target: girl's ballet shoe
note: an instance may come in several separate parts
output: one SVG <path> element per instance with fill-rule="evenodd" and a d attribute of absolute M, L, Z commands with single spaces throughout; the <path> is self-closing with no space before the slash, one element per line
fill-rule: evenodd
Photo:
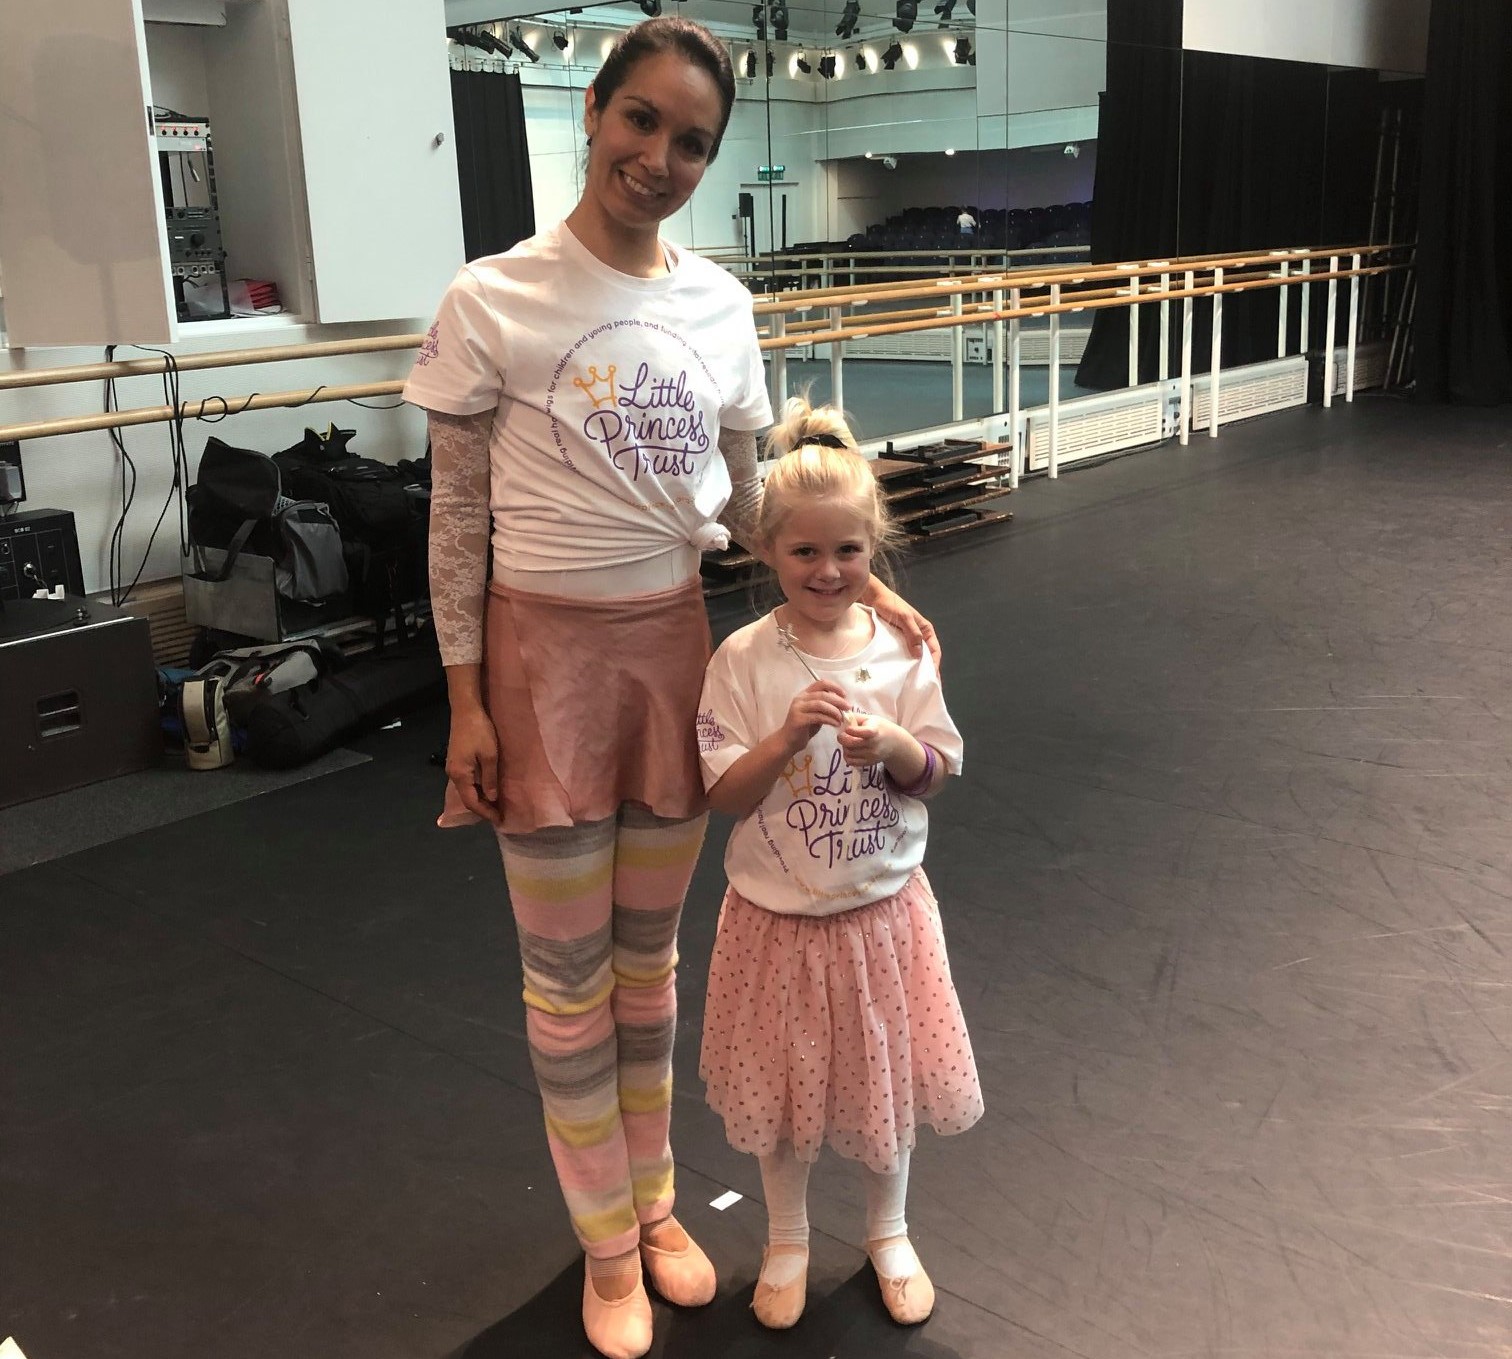
<path fill-rule="evenodd" d="M 796 1278 L 780 1286 L 764 1283 L 758 1277 L 751 1306 L 759 1322 L 769 1329 L 788 1329 L 799 1320 L 805 1308 L 808 1259 L 808 1250 L 802 1247 L 786 1248 L 768 1248 L 763 1251 L 762 1269 L 764 1273 L 769 1256 L 775 1251 L 782 1254 L 803 1254 L 803 1268 Z"/>
<path fill-rule="evenodd" d="M 591 1275 L 585 1275 L 583 1302 L 583 1324 L 588 1340 L 605 1359 L 641 1359 L 651 1348 L 653 1335 L 651 1306 L 642 1279 L 638 1279 L 633 1290 L 623 1298 L 607 1300 L 600 1296 L 594 1286 Z"/>
<path fill-rule="evenodd" d="M 680 1250 L 668 1250 L 641 1239 L 640 1250 L 645 1273 L 660 1296 L 673 1305 L 688 1307 L 707 1305 L 714 1298 L 717 1286 L 715 1269 L 705 1252 L 683 1230 L 687 1244 Z"/>
<path fill-rule="evenodd" d="M 866 1250 L 878 1279 L 884 1304 L 891 1318 L 900 1325 L 917 1325 L 928 1319 L 932 1312 L 935 1301 L 935 1291 L 931 1281 L 921 1265 L 917 1271 L 907 1276 L 895 1278 L 886 1276 L 878 1266 L 877 1255 L 883 1247 L 899 1243 L 899 1239 L 866 1243 Z"/>

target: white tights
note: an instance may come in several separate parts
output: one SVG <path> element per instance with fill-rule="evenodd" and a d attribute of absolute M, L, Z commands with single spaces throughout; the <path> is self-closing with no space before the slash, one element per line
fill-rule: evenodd
<path fill-rule="evenodd" d="M 798 1159 L 790 1142 L 780 1142 L 771 1154 L 759 1158 L 769 1220 L 768 1245 L 802 1247 L 802 1251 L 769 1252 L 760 1279 L 777 1288 L 797 1277 L 805 1266 L 808 1240 L 807 1190 L 811 1163 Z M 906 1242 L 907 1230 L 905 1211 L 910 1154 L 906 1149 L 901 1151 L 899 1169 L 892 1174 L 881 1174 L 862 1166 L 867 1205 L 866 1242 L 905 1238 L 899 1245 L 890 1245 L 878 1252 L 878 1267 L 890 1277 L 905 1277 L 919 1269 L 917 1257 Z"/>

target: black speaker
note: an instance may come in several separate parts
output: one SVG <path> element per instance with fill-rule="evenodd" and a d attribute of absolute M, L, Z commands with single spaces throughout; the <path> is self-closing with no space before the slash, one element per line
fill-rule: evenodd
<path fill-rule="evenodd" d="M 742 218 L 749 220 L 754 218 L 754 194 L 742 191 L 738 196 L 738 215 Z"/>
<path fill-rule="evenodd" d="M 148 621 L 103 604 L 72 599 L 64 601 L 23 599 L 0 604 L 0 808 L 155 765 L 161 753 L 156 676 Z"/>

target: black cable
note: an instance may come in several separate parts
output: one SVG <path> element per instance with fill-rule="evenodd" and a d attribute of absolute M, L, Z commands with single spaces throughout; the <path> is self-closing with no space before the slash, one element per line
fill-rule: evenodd
<path fill-rule="evenodd" d="M 111 535 L 108 556 L 108 574 L 111 603 L 117 606 L 121 603 L 120 587 L 123 575 L 122 560 L 124 525 L 135 496 L 137 477 L 135 464 L 126 448 L 120 426 L 109 429 L 109 436 L 120 460 L 121 482 L 121 511 Z M 120 410 L 114 378 L 106 378 L 104 386 L 104 408 L 107 413 Z M 116 345 L 105 346 L 105 362 L 112 362 Z"/>
<path fill-rule="evenodd" d="M 158 533 L 170 507 L 177 497 L 180 557 L 185 560 L 189 554 L 186 493 L 188 484 L 188 457 L 183 435 L 180 372 L 175 356 L 167 350 L 152 346 L 132 345 L 140 350 L 161 355 L 164 360 L 163 385 L 165 402 L 172 412 L 169 422 L 170 432 L 170 455 L 173 471 L 170 487 L 132 580 L 121 593 L 117 605 L 126 602 L 139 582 L 147 566 Z"/>

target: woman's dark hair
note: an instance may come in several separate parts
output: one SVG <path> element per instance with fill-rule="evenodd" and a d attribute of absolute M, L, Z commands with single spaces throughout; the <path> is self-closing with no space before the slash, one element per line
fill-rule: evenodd
<path fill-rule="evenodd" d="M 736 95 L 735 77 L 729 55 L 723 44 L 701 25 L 677 16 L 662 16 L 643 21 L 622 34 L 616 41 L 592 83 L 596 106 L 601 110 L 607 107 L 613 95 L 643 59 L 664 52 L 676 52 L 708 73 L 718 88 L 723 105 L 722 118 L 707 158 L 711 164 L 716 157 L 730 117 Z"/>

